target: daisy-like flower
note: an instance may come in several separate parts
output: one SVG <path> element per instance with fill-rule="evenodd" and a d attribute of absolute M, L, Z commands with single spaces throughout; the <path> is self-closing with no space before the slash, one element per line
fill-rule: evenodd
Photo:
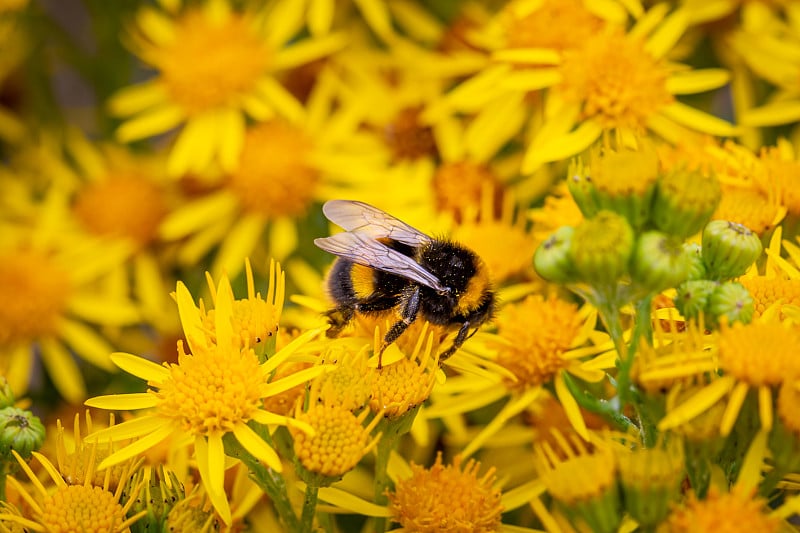
<path fill-rule="evenodd" d="M 110 100 L 112 112 L 127 119 L 117 132 L 118 139 L 125 142 L 151 137 L 178 127 L 182 128 L 171 151 L 167 165 L 170 175 L 180 175 L 188 171 L 205 171 L 212 162 L 218 162 L 225 171 L 234 169 L 244 144 L 246 118 L 261 120 L 276 116 L 293 117 L 302 107 L 275 77 L 277 73 L 323 57 L 341 48 L 345 43 L 343 36 L 335 34 L 292 41 L 300 27 L 272 14 L 267 9 L 251 6 L 237 11 L 228 0 L 207 0 L 196 6 L 181 6 L 181 2 L 161 2 L 163 9 L 145 7 L 137 14 L 130 37 L 133 52 L 158 71 L 158 76 L 148 81 L 122 90 Z"/>
<path fill-rule="evenodd" d="M 225 174 L 220 183 L 189 200 L 168 215 L 159 229 L 159 235 L 167 241 L 178 241 L 177 261 L 182 264 L 195 265 L 218 244 L 211 270 L 216 276 L 224 271 L 233 276 L 240 271 L 243 257 L 252 255 L 262 241 L 264 232 L 268 234 L 268 255 L 280 260 L 293 252 L 298 243 L 297 220 L 305 218 L 314 203 L 336 197 L 351 197 L 352 191 L 381 179 L 379 158 L 364 157 L 364 153 L 379 151 L 378 140 L 371 134 L 356 131 L 359 110 L 336 104 L 334 87 L 338 83 L 330 70 L 322 70 L 304 108 L 298 105 L 290 117 L 272 117 L 244 129 L 241 150 L 237 152 L 235 167 Z"/>
<path fill-rule="evenodd" d="M 531 122 L 531 137 L 522 162 L 522 174 L 530 174 L 545 163 L 563 159 L 586 149 L 605 132 L 616 131 L 625 135 L 650 130 L 671 142 L 678 142 L 688 129 L 718 135 L 732 135 L 737 131 L 731 124 L 678 101 L 675 96 L 713 90 L 727 83 L 729 74 L 719 69 L 693 71 L 670 63 L 666 58 L 688 26 L 689 15 L 684 7 L 669 13 L 666 3 L 639 14 L 637 21 L 625 32 L 626 13 L 618 4 L 606 3 L 601 11 L 589 12 L 582 2 L 555 2 L 521 3 L 503 16 L 519 19 L 519 24 L 511 25 L 523 38 L 522 42 L 496 45 L 493 57 L 501 63 L 452 90 L 440 105 L 446 108 L 462 108 L 461 102 L 486 102 L 504 93 L 507 99 L 515 98 L 519 103 L 512 113 L 525 113 L 523 95 L 546 88 L 541 112 L 545 119 L 540 123 Z M 573 26 L 591 32 L 591 38 L 546 40 L 553 30 L 522 32 L 523 21 L 537 21 L 537 9 L 544 11 L 562 9 L 574 18 L 581 12 L 581 18 L 594 21 L 591 25 L 577 23 Z M 563 18 L 551 28 L 563 28 Z M 540 34 L 546 36 L 543 42 L 535 38 Z M 529 35 L 535 36 L 530 40 L 523 39 Z M 505 120 L 513 120 L 507 113 Z"/>
<path fill-rule="evenodd" d="M 318 329 L 307 332 L 261 364 L 249 342 L 250 335 L 235 330 L 234 297 L 228 278 L 223 276 L 216 291 L 213 333 L 203 324 L 203 314 L 195 305 L 189 292 L 182 283 L 178 284 L 176 297 L 180 316 L 190 353 L 185 353 L 182 340 L 178 344 L 178 364 L 157 365 L 132 354 L 115 353 L 111 359 L 124 370 L 148 381 L 148 392 L 98 397 L 87 401 L 87 405 L 108 409 L 151 409 L 130 420 L 91 435 L 93 441 L 118 440 L 140 437 L 105 459 L 100 466 L 105 468 L 134 457 L 173 435 L 187 435 L 191 436 L 195 456 L 202 481 L 211 501 L 225 524 L 231 524 L 231 513 L 223 485 L 225 465 L 225 456 L 222 438 L 231 434 L 248 452 L 279 473 L 283 468 L 276 451 L 261 438 L 247 422 L 268 425 L 293 425 L 313 434 L 313 429 L 305 423 L 263 409 L 264 399 L 289 389 L 326 371 L 325 367 L 318 365 L 269 383 L 270 373 L 300 346 L 320 333 Z"/>
<path fill-rule="evenodd" d="M 783 320 L 786 316 L 783 311 L 784 306 L 800 306 L 800 270 L 796 266 L 800 260 L 800 248 L 788 241 L 784 241 L 783 245 L 794 264 L 781 256 L 783 228 L 779 225 L 773 232 L 766 250 L 767 259 L 761 274 L 756 268 L 752 268 L 738 280 L 748 291 L 754 300 L 754 318 L 758 318 L 769 311 L 775 306 L 779 306 L 779 318 Z"/>
<path fill-rule="evenodd" d="M 145 514 L 144 511 L 127 516 L 135 500 L 131 499 L 122 504 L 124 483 L 132 474 L 136 467 L 136 461 L 128 460 L 119 482 L 114 490 L 109 485 L 110 476 L 105 476 L 104 484 L 96 485 L 91 482 L 97 465 L 93 459 L 86 464 L 86 473 L 82 476 L 85 481 L 80 484 L 68 484 L 62 477 L 58 470 L 44 455 L 34 452 L 34 456 L 38 461 L 52 482 L 52 487 L 47 487 L 43 481 L 34 473 L 29 465 L 17 455 L 20 466 L 32 485 L 32 492 L 14 478 L 8 478 L 8 483 L 17 490 L 30 510 L 30 515 L 24 516 L 14 513 L 0 512 L 0 520 L 13 522 L 23 525 L 27 530 L 39 532 L 62 531 L 103 531 L 111 533 L 124 533 Z"/>
<path fill-rule="evenodd" d="M 589 432 L 577 402 L 568 390 L 563 373 L 567 372 L 590 382 L 598 382 L 606 376 L 603 369 L 613 367 L 615 361 L 606 357 L 584 362 L 584 358 L 600 355 L 612 349 L 613 345 L 606 334 L 596 331 L 597 312 L 587 305 L 581 307 L 555 297 L 531 295 L 519 302 L 509 303 L 501 308 L 496 319 L 497 334 L 487 334 L 465 346 L 463 350 L 483 355 L 501 368 L 490 380 L 487 375 L 454 377 L 437 389 L 432 406 L 424 412 L 430 418 L 466 412 L 507 397 L 507 402 L 497 415 L 478 434 L 471 437 L 463 453 L 470 456 L 504 426 L 508 420 L 532 406 L 545 385 L 552 384 L 571 424 L 580 435 L 588 439 Z M 532 323 L 547 326 L 531 327 Z"/>
<path fill-rule="evenodd" d="M 658 424 L 659 430 L 665 430 L 679 425 L 693 418 L 713 405 L 727 395 L 727 404 L 720 424 L 720 434 L 724 436 L 731 432 L 747 395 L 752 388 L 757 394 L 759 415 L 762 427 L 769 430 L 773 423 L 773 392 L 784 383 L 790 383 L 800 378 L 800 366 L 793 356 L 800 347 L 800 334 L 789 322 L 781 322 L 773 318 L 775 313 L 770 313 L 746 325 L 739 322 L 721 329 L 717 340 L 719 367 L 723 376 L 716 379 L 668 413 Z"/>
<path fill-rule="evenodd" d="M 110 344 L 92 325 L 123 326 L 137 323 L 140 319 L 139 309 L 127 298 L 99 289 L 97 282 L 115 270 L 121 268 L 130 251 L 129 246 L 90 238 L 74 230 L 74 220 L 68 214 L 65 197 L 54 191 L 29 214 L 35 218 L 18 223 L 0 220 L 0 290 L 5 302 L 0 311 L 0 368 L 16 395 L 21 395 L 29 387 L 35 354 L 39 355 L 59 394 L 71 403 L 81 402 L 87 396 L 81 370 L 73 355 L 106 371 L 115 370 L 107 355 L 113 350 Z"/>
<path fill-rule="evenodd" d="M 676 508 L 666 521 L 665 531 L 672 533 L 686 533 L 690 532 L 709 533 L 726 529 L 741 531 L 755 531 L 770 533 L 778 531 L 780 526 L 780 521 L 775 517 L 768 516 L 768 509 L 766 500 L 754 496 L 753 491 L 737 488 L 727 493 L 722 493 L 717 489 L 712 487 L 705 499 L 699 499 L 693 493 L 683 507 Z"/>
<path fill-rule="evenodd" d="M 441 453 L 438 453 L 435 463 L 428 469 L 416 464 L 411 463 L 411 476 L 406 479 L 400 479 L 389 495 L 392 520 L 399 523 L 405 530 L 423 533 L 439 531 L 470 531 L 478 533 L 496 532 L 501 526 L 501 515 L 504 509 L 501 500 L 501 491 L 495 487 L 497 480 L 493 468 L 480 475 L 481 463 L 469 458 L 464 465 L 462 456 L 456 456 L 450 465 L 443 465 Z"/>

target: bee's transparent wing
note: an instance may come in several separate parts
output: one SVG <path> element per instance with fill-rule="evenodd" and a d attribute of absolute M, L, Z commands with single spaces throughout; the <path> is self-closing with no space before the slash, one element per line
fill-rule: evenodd
<path fill-rule="evenodd" d="M 443 287 L 438 278 L 419 264 L 412 258 L 392 249 L 363 232 L 345 232 L 322 238 L 315 239 L 314 243 L 320 248 L 328 252 L 358 264 L 376 269 L 414 281 L 438 291 L 444 292 L 448 290 Z"/>
<path fill-rule="evenodd" d="M 374 239 L 387 238 L 412 246 L 417 247 L 430 242 L 431 238 L 418 230 L 381 210 L 363 202 L 348 200 L 330 200 L 323 205 L 322 211 L 328 219 L 348 231 L 361 233 Z"/>

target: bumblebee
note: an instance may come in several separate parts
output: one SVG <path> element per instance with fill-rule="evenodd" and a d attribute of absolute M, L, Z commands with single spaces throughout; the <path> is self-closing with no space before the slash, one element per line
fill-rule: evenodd
<path fill-rule="evenodd" d="M 329 294 L 337 306 L 326 313 L 331 326 L 327 336 L 336 337 L 351 321 L 356 313 L 373 314 L 394 310 L 399 318 L 386 332 L 379 354 L 378 369 L 384 350 L 401 336 L 406 329 L 420 316 L 432 324 L 458 329 L 452 345 L 440 354 L 440 362 L 451 356 L 481 325 L 492 317 L 496 303 L 486 265 L 474 252 L 455 242 L 432 238 L 392 216 L 366 203 L 346 200 L 332 200 L 323 204 L 323 212 L 328 219 L 347 231 L 313 241 L 318 247 L 337 256 L 328 277 L 327 286 Z"/>

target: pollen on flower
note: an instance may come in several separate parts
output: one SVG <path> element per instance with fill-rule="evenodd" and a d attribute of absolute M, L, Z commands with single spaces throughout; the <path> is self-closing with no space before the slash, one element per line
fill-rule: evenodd
<path fill-rule="evenodd" d="M 753 298 L 754 302 L 754 318 L 758 318 L 772 305 L 780 301 L 782 305 L 800 305 L 800 280 L 793 279 L 759 277 L 743 277 L 738 280 L 746 288 Z"/>
<path fill-rule="evenodd" d="M 96 486 L 68 485 L 61 488 L 51 495 L 45 498 L 41 505 L 42 513 L 39 521 L 44 526 L 46 531 L 85 531 L 108 532 L 117 531 L 119 527 L 126 519 L 124 510 L 113 493 Z"/>
<path fill-rule="evenodd" d="M 580 48 L 565 52 L 561 68 L 563 77 L 562 88 L 565 98 L 583 103 L 583 112 L 586 117 L 595 119 L 605 128 L 623 128 L 640 129 L 645 127 L 648 119 L 673 100 L 666 87 L 667 71 L 645 50 L 643 42 L 618 31 L 608 31 L 595 34 L 584 42 Z"/>
<path fill-rule="evenodd" d="M 0 308 L 0 346 L 8 346 L 40 337 L 54 334 L 59 320 L 65 310 L 70 293 L 70 280 L 68 274 L 49 257 L 41 252 L 30 250 L 14 250 L 0 255 L 0 292 L 3 296 L 3 304 Z"/>
<path fill-rule="evenodd" d="M 121 174 L 90 184 L 78 194 L 73 207 L 75 215 L 89 231 L 97 235 L 119 238 L 128 238 L 139 247 L 145 246 L 155 238 L 159 224 L 167 212 L 163 191 L 153 183 L 139 176 Z"/>
<path fill-rule="evenodd" d="M 384 137 L 396 160 L 413 160 L 437 154 L 437 150 L 433 133 L 430 127 L 420 122 L 420 109 L 414 108 L 406 108 L 398 112 L 393 122 L 386 126 L 384 133 Z"/>
<path fill-rule="evenodd" d="M 405 530 L 423 533 L 434 532 L 464 532 L 487 533 L 497 531 L 500 526 L 503 507 L 500 501 L 500 491 L 493 487 L 496 480 L 494 467 L 479 477 L 481 464 L 472 458 L 462 467 L 462 457 L 456 456 L 453 460 L 453 464 L 444 466 L 439 452 L 435 463 L 430 469 L 411 463 L 412 474 L 410 478 L 398 481 L 394 491 L 389 493 L 390 507 L 394 521 L 400 523 Z"/>
<path fill-rule="evenodd" d="M 546 299 L 540 295 L 531 295 L 521 302 L 504 306 L 496 320 L 499 335 L 504 341 L 497 346 L 498 353 L 497 362 L 507 368 L 517 377 L 517 381 L 508 380 L 506 386 L 513 388 L 525 388 L 538 386 L 551 380 L 559 370 L 567 366 L 569 362 L 562 356 L 571 346 L 581 327 L 581 319 L 576 305 L 559 299 L 553 296 Z M 532 328 L 530 324 L 548 324 L 547 328 Z"/>
<path fill-rule="evenodd" d="M 719 339 L 719 355 L 720 367 L 728 374 L 732 375 L 742 382 L 755 386 L 777 386 L 784 382 L 800 378 L 800 361 L 795 355 L 800 352 L 800 334 L 794 329 L 779 323 L 752 322 L 746 325 L 737 322 L 733 326 L 721 328 Z"/>
<path fill-rule="evenodd" d="M 163 49 L 154 51 L 153 63 L 161 70 L 161 76 L 172 99 L 190 114 L 198 113 L 219 106 L 236 103 L 238 98 L 254 89 L 259 78 L 264 74 L 270 63 L 272 52 L 256 31 L 256 21 L 244 14 L 231 14 L 227 17 L 214 18 L 198 10 L 187 12 L 176 21 L 173 38 Z"/>
<path fill-rule="evenodd" d="M 319 177 L 319 172 L 311 165 L 311 151 L 313 147 L 310 139 L 298 128 L 281 120 L 271 120 L 248 129 L 246 135 L 238 169 L 230 175 L 228 184 L 246 210 L 272 218 L 284 216 L 296 216 L 304 213 L 312 200 Z"/>
<path fill-rule="evenodd" d="M 170 376 L 155 393 L 159 400 L 157 408 L 161 415 L 175 419 L 185 431 L 194 435 L 221 434 L 231 431 L 237 422 L 246 422 L 262 404 L 260 390 L 263 383 L 263 376 L 256 356 L 251 349 L 236 352 L 214 345 L 206 349 L 197 349 L 195 353 L 188 355 L 184 352 L 183 343 L 178 341 L 179 363 L 169 365 Z"/>
<path fill-rule="evenodd" d="M 357 417 L 345 406 L 326 401 L 313 403 L 305 413 L 298 410 L 295 418 L 310 425 L 314 430 L 313 436 L 290 425 L 289 430 L 293 437 L 295 454 L 307 471 L 330 477 L 339 477 L 352 470 L 365 454 L 369 452 L 377 443 L 377 438 L 370 441 L 370 433 L 380 420 L 380 416 L 374 416 L 372 421 L 365 427 L 363 423 L 370 411 L 365 409 Z"/>
<path fill-rule="evenodd" d="M 507 48 L 549 48 L 561 51 L 578 47 L 591 40 L 602 27 L 603 21 L 585 8 L 585 4 L 579 0 L 546 0 L 542 2 L 533 3 L 522 0 L 515 0 L 506 5 L 501 15 L 507 39 Z M 536 8 L 530 7 L 537 4 Z M 563 30 L 569 28 L 568 32 Z"/>
<path fill-rule="evenodd" d="M 713 485 L 704 500 L 700 500 L 693 493 L 689 498 L 685 506 L 674 510 L 667 521 L 665 530 L 671 533 L 714 533 L 722 531 L 754 531 L 769 533 L 777 531 L 780 525 L 778 517 L 767 516 L 767 503 L 764 499 L 753 496 L 752 491 L 735 486 L 730 493 L 721 494 Z"/>

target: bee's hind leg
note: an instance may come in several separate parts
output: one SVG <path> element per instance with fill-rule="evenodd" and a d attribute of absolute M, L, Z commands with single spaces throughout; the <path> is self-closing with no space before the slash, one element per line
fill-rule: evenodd
<path fill-rule="evenodd" d="M 439 363 L 443 362 L 455 353 L 463 345 L 466 340 L 477 332 L 477 327 L 471 334 L 469 333 L 470 321 L 466 320 L 461 326 L 453 342 L 452 346 L 440 354 L 439 359 Z"/>
<path fill-rule="evenodd" d="M 402 334 L 415 320 L 419 311 L 420 305 L 420 292 L 419 287 L 414 287 L 408 296 L 403 298 L 400 310 L 400 319 L 392 325 L 385 335 L 379 354 L 378 369 L 382 368 L 382 355 L 386 348 L 398 339 Z"/>

